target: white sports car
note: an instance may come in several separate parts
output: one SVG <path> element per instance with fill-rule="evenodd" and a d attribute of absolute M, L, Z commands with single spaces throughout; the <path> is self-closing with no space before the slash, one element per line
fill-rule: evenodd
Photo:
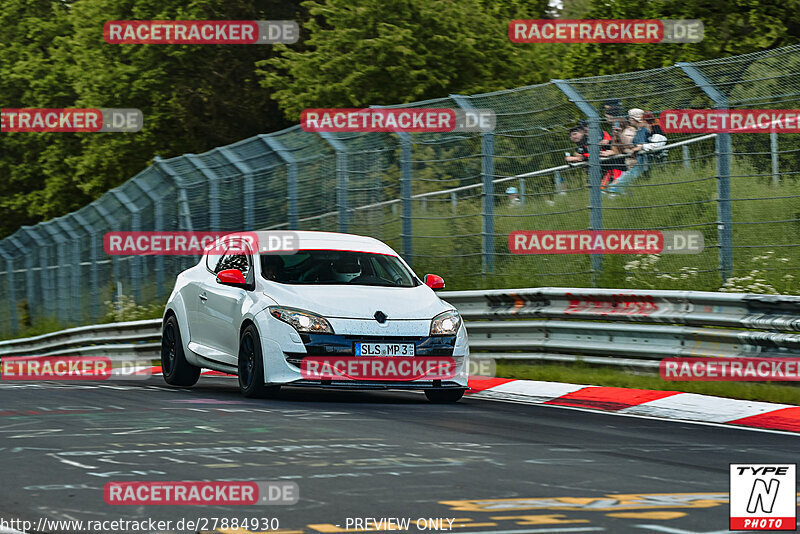
<path fill-rule="evenodd" d="M 256 232 L 258 246 L 242 245 L 241 234 L 226 235 L 220 248 L 208 249 L 197 265 L 180 273 L 164 312 L 161 355 L 163 375 L 168 385 L 191 386 L 199 379 L 201 367 L 238 375 L 240 390 L 247 397 L 263 397 L 277 391 L 282 385 L 361 389 L 420 389 L 432 402 L 457 402 L 467 387 L 469 351 L 466 330 L 457 311 L 432 291 L 444 287 L 444 281 L 437 275 L 425 275 L 423 283 L 394 249 L 373 238 L 345 234 L 303 231 L 290 233 L 297 242 L 292 251 L 267 249 L 274 232 Z"/>

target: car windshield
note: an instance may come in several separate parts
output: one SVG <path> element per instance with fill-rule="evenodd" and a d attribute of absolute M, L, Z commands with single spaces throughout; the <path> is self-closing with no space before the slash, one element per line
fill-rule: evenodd
<path fill-rule="evenodd" d="M 347 251 L 323 250 L 301 250 L 293 255 L 260 254 L 262 276 L 269 280 L 286 284 L 314 284 L 327 285 L 338 284 L 395 287 L 413 287 L 421 283 L 397 257 L 383 254 Z"/>

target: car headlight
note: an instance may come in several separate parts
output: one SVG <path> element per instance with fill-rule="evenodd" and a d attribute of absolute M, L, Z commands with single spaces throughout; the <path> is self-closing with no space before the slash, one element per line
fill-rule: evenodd
<path fill-rule="evenodd" d="M 459 314 L 456 310 L 449 310 L 434 317 L 431 322 L 430 335 L 455 335 L 457 332 L 461 324 L 461 318 Z"/>
<path fill-rule="evenodd" d="M 328 333 L 333 334 L 334 332 L 330 324 L 324 317 L 308 312 L 296 309 L 272 306 L 274 307 L 269 307 L 270 314 L 277 319 L 290 325 L 295 328 L 298 332 L 307 333 Z"/>

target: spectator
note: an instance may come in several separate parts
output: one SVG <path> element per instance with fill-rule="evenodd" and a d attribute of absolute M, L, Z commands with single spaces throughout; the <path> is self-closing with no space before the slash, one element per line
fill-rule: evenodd
<path fill-rule="evenodd" d="M 644 172 L 648 170 L 648 159 L 645 153 L 645 147 L 651 139 L 653 135 L 650 129 L 650 123 L 645 120 L 645 112 L 638 108 L 631 108 L 628 113 L 628 121 L 635 130 L 635 133 L 629 145 L 624 146 L 623 152 L 627 154 L 626 161 L 627 170 L 617 179 L 615 184 L 607 191 L 612 194 L 620 192 Z M 662 132 L 661 137 L 664 137 L 664 143 L 667 141 Z M 654 119 L 651 113 L 649 118 Z"/>
<path fill-rule="evenodd" d="M 607 101 L 605 108 L 605 118 L 611 124 L 612 132 L 611 140 L 606 149 L 601 151 L 600 156 L 607 159 L 602 164 L 603 176 L 600 190 L 604 190 L 608 185 L 618 179 L 628 168 L 625 160 L 627 152 L 633 147 L 632 142 L 637 130 L 631 126 L 625 118 L 625 114 L 618 100 Z"/>
<path fill-rule="evenodd" d="M 507 195 L 510 206 L 520 206 L 521 202 L 518 191 L 516 187 L 510 186 L 505 191 Z"/>
<path fill-rule="evenodd" d="M 643 152 L 647 153 L 648 162 L 658 162 L 666 160 L 669 152 L 661 149 L 667 144 L 667 139 L 658 122 L 658 118 L 651 112 L 647 112 L 643 117 L 647 123 L 650 134 L 647 141 L 643 146 Z"/>
<path fill-rule="evenodd" d="M 576 163 L 588 160 L 589 156 L 588 144 L 589 134 L 588 136 L 589 125 L 587 119 L 580 119 L 575 127 L 569 130 L 570 141 L 576 144 L 576 151 L 572 154 L 567 153 L 565 158 L 567 163 Z M 602 130 L 602 139 L 600 142 L 601 151 L 611 143 L 611 135 L 607 132 Z"/>

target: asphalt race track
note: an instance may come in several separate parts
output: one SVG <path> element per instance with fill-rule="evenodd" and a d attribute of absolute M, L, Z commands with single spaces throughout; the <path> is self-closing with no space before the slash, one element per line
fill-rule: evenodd
<path fill-rule="evenodd" d="M 204 376 L 193 389 L 169 389 L 159 376 L 136 382 L 0 382 L 0 463 L 0 519 L 102 520 L 129 519 L 179 520 L 209 518 L 200 530 L 245 533 L 219 527 L 221 518 L 277 518 L 281 532 L 330 533 L 387 531 L 386 523 L 354 526 L 355 519 L 410 519 L 409 532 L 439 531 L 524 533 L 637 532 L 693 533 L 728 532 L 728 463 L 796 463 L 800 449 L 799 437 L 786 434 L 616 416 L 550 406 L 535 406 L 465 398 L 457 405 L 432 405 L 419 393 L 389 392 L 356 392 L 286 389 L 275 399 L 251 400 L 240 397 L 235 379 Z M 300 501 L 293 506 L 114 506 L 105 504 L 102 491 L 106 482 L 136 480 L 187 481 L 218 480 L 292 480 L 299 485 Z"/>

